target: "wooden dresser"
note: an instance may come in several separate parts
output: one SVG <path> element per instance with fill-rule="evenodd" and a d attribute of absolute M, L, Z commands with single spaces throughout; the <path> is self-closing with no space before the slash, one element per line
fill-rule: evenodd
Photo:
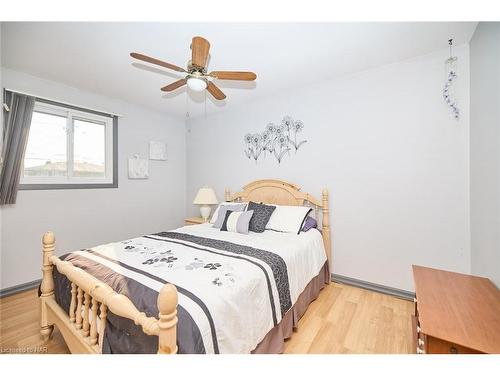
<path fill-rule="evenodd" d="M 412 318 L 414 329 L 414 348 L 417 353 L 446 354 L 485 353 L 500 353 L 500 292 L 490 279 L 429 268 L 413 265 L 413 274 L 416 294 L 415 303 L 415 314 Z"/>

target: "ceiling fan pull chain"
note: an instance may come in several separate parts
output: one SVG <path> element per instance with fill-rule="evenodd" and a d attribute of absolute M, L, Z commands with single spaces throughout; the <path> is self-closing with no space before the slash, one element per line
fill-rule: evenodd
<path fill-rule="evenodd" d="M 204 97 L 205 95 L 204 102 L 204 109 L 205 123 L 207 119 L 207 97 L 206 92 L 208 91 L 204 90 Z"/>

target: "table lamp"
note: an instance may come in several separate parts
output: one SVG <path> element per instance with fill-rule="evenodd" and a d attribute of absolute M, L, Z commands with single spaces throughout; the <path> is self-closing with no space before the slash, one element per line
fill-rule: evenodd
<path fill-rule="evenodd" d="M 192 204 L 200 205 L 200 213 L 202 218 L 207 222 L 209 217 L 210 217 L 211 209 L 210 205 L 213 205 L 218 203 L 215 193 L 213 189 L 208 187 L 203 187 L 199 189 L 199 190 Z"/>

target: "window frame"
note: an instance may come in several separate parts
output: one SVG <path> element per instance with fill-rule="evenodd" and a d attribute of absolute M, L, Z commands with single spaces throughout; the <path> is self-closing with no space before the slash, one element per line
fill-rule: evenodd
<path fill-rule="evenodd" d="M 68 175 L 65 177 L 48 177 L 24 176 L 24 159 L 23 162 L 23 168 L 20 179 L 19 190 L 43 190 L 66 189 L 83 189 L 118 188 L 118 149 L 117 145 L 118 133 L 118 123 L 117 116 L 48 100 L 36 98 L 34 112 L 39 112 L 58 116 L 62 116 L 66 118 L 67 131 L 67 145 L 66 143 Z M 74 177 L 72 174 L 73 170 L 74 146 L 74 120 L 81 120 L 105 125 L 105 175 L 104 179 L 98 178 Z"/>

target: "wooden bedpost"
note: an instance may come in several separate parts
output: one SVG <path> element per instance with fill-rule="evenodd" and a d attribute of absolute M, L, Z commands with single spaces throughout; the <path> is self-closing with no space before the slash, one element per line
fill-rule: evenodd
<path fill-rule="evenodd" d="M 324 244 L 325 249 L 330 271 L 332 274 L 333 266 L 331 260 L 332 256 L 331 251 L 330 225 L 329 218 L 329 194 L 326 188 L 322 192 L 322 210 L 323 214 L 322 221 L 322 232 Z"/>
<path fill-rule="evenodd" d="M 225 198 L 224 198 L 226 202 L 229 202 L 231 198 L 230 188 L 229 190 L 229 188 L 225 188 L 225 192 L 224 194 Z"/>
<path fill-rule="evenodd" d="M 40 333 L 44 341 L 47 341 L 51 336 L 53 329 L 53 325 L 49 324 L 47 314 L 46 301 L 54 298 L 54 291 L 53 268 L 50 258 L 54 253 L 55 247 L 55 236 L 51 231 L 45 233 L 42 239 L 43 249 L 43 259 L 42 272 L 43 274 L 40 289 L 41 293 L 40 298 L 41 318 L 40 327 Z"/>
<path fill-rule="evenodd" d="M 178 299 L 177 290 L 175 286 L 171 284 L 167 284 L 162 287 L 159 294 L 157 302 L 159 311 L 159 320 L 158 324 L 159 330 L 159 337 L 158 354 L 176 354 L 178 349 L 177 346 L 177 340 L 176 327 L 178 319 L 177 318 L 177 307 Z"/>

